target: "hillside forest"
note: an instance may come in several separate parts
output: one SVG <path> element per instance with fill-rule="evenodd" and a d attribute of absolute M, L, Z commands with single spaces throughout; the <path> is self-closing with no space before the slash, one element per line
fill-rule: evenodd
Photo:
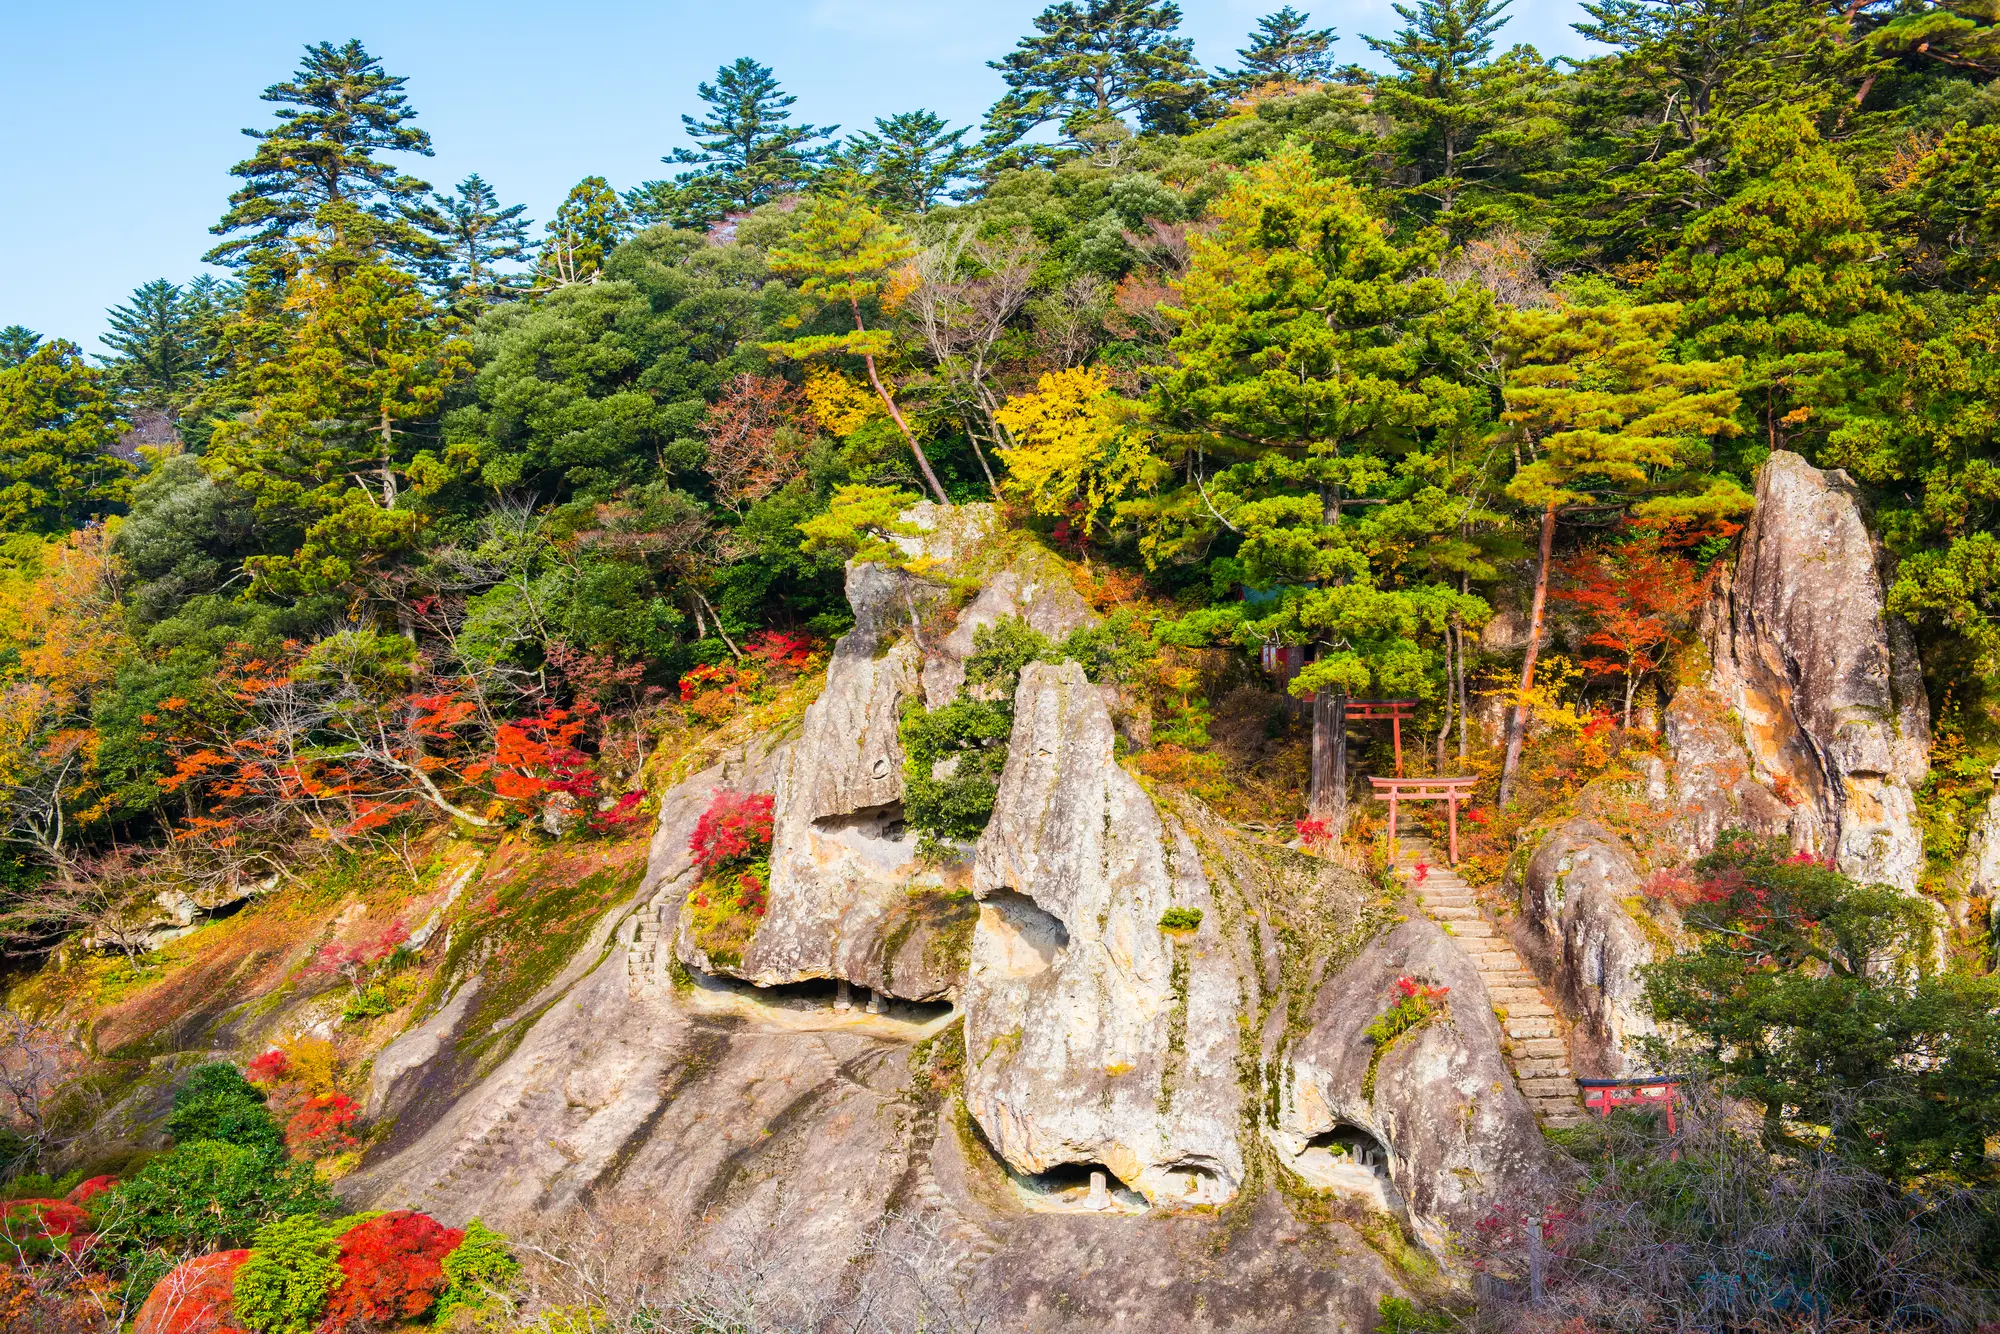
<path fill-rule="evenodd" d="M 1008 530 L 1054 554 L 1101 621 L 1058 647 L 1018 627 L 981 644 L 1002 674 L 1059 653 L 1144 706 L 1149 729 L 1118 743 L 1126 766 L 1249 829 L 1381 872 L 1382 820 L 1361 776 L 1391 771 L 1387 730 L 1339 725 L 1348 699 L 1416 700 L 1401 741 L 1408 772 L 1477 777 L 1462 823 L 1467 877 L 1489 885 L 1600 776 L 1638 771 L 1657 752 L 1664 700 L 1706 668 L 1697 622 L 1749 516 L 1759 466 L 1782 451 L 1853 479 L 1881 546 L 1889 610 L 1914 630 L 1934 727 L 1916 900 L 1747 850 L 1660 883 L 1711 909 L 1711 949 L 1654 977 L 1654 1003 L 1708 1042 L 1679 1055 L 1764 1112 L 1766 1149 L 1812 1141 L 1888 1193 L 1914 1233 L 1946 1216 L 1958 1292 L 1988 1291 L 2000 1245 L 1992 1138 L 2000 1129 L 1992 905 L 1957 878 L 2000 753 L 2000 15 L 1972 0 L 1594 0 L 1577 28 L 1605 53 L 1560 61 L 1508 40 L 1506 0 L 1410 0 L 1392 32 L 1339 34 L 1289 6 L 1260 20 L 1229 68 L 1200 65 L 1169 0 L 1064 0 L 990 63 L 1007 89 L 977 127 L 890 105 L 866 130 L 815 126 L 773 70 L 746 56 L 694 89 L 653 181 L 584 176 L 541 220 L 475 175 L 448 186 L 422 179 L 433 145 L 405 76 L 358 40 L 314 44 L 268 88 L 197 278 L 149 281 L 113 310 L 100 348 L 15 325 L 0 330 L 0 939 L 14 987 L 0 1100 L 15 1196 L 48 1196 L 87 1155 L 91 1120 L 164 1049 L 101 1016 L 170 982 L 189 943 L 259 914 L 301 921 L 368 876 L 418 878 L 443 837 L 620 861 L 647 836 L 661 787 L 714 739 L 795 719 L 851 614 L 843 573 L 853 559 L 904 562 L 912 514 L 991 503 Z M 122 1204 L 98 1269 L 19 1297 L 20 1329 L 112 1327 L 180 1259 L 232 1246 L 330 1260 L 364 1227 L 426 1255 L 469 1246 L 404 1315 L 519 1269 L 481 1224 L 446 1244 L 399 1214 L 330 1233 L 329 1162 L 366 1146 L 337 1063 L 303 1084 L 290 1133 L 262 1105 L 290 1054 L 252 1090 L 226 1065 L 182 1091 L 179 1165 L 96 1193 Z M 1012 715 L 959 704 L 906 721 L 912 766 L 908 819 L 942 857 L 985 827 Z M 1904 918 L 1922 900 L 1944 926 L 1933 970 L 1906 983 L 1831 964 L 1820 932 Z M 402 922 L 316 968 L 364 1020 L 397 1008 Z M 196 1228 L 162 1202 L 197 1181 L 240 1192 Z M 761 914 L 750 873 L 736 907 Z"/>

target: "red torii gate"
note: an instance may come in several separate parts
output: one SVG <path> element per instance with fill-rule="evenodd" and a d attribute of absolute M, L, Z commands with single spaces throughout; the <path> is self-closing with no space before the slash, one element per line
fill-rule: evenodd
<path fill-rule="evenodd" d="M 1386 778 L 1370 775 L 1369 780 L 1378 799 L 1386 800 L 1389 808 L 1387 832 L 1389 862 L 1394 866 L 1398 804 L 1403 801 L 1443 800 L 1448 804 L 1449 842 L 1449 863 L 1455 865 L 1458 855 L 1457 832 L 1457 812 L 1460 801 L 1470 801 L 1477 777 Z"/>
<path fill-rule="evenodd" d="M 1367 721 L 1388 720 L 1392 721 L 1396 772 L 1399 777 L 1404 773 L 1400 742 L 1401 724 L 1405 721 L 1412 721 L 1418 701 L 1411 699 L 1359 700 L 1349 699 L 1346 705 L 1345 718 L 1350 721 L 1361 720 Z"/>
<path fill-rule="evenodd" d="M 1655 1078 L 1615 1079 L 1580 1078 L 1576 1081 L 1582 1090 L 1585 1106 L 1606 1118 L 1617 1107 L 1634 1104 L 1664 1104 L 1668 1134 L 1676 1133 L 1675 1102 L 1677 1079 L 1670 1077 Z"/>

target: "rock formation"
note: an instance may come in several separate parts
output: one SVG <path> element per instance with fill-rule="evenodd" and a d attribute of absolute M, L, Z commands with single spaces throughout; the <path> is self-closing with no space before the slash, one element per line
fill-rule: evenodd
<path fill-rule="evenodd" d="M 1564 1007 L 1577 1020 L 1584 1043 L 1573 1044 L 1573 1057 L 1593 1073 L 1612 1077 L 1650 1073 L 1635 1053 L 1634 1038 L 1658 1031 L 1643 1009 L 1639 970 L 1671 944 L 1670 926 L 1656 921 L 1653 907 L 1638 902 L 1642 875 L 1626 842 L 1599 820 L 1586 816 L 1571 820 L 1541 840 L 1527 866 L 1521 890 L 1525 924 L 1541 946 L 1529 953 L 1547 964 Z"/>
<path fill-rule="evenodd" d="M 1100 1164 L 1153 1202 L 1220 1204 L 1235 1195 L 1244 1177 L 1243 1152 L 1237 1138 L 1243 1094 L 1236 1077 L 1238 966 L 1223 938 L 1198 853 L 1185 835 L 1166 830 L 1149 797 L 1114 760 L 1114 728 L 1103 698 L 1075 662 L 1028 665 L 1018 687 L 1014 733 L 992 821 L 979 843 L 973 884 L 981 903 L 966 991 L 967 1107 L 997 1151 L 1020 1172 L 1041 1173 L 1063 1164 Z M 1193 932 L 1163 932 L 1161 916 L 1176 906 L 1202 912 L 1201 926 Z"/>
<path fill-rule="evenodd" d="M 1741 555 L 1708 613 L 1707 638 L 1714 662 L 1713 688 L 1738 715 L 1757 778 L 1796 809 L 1790 826 L 1799 847 L 1835 858 L 1844 873 L 1913 890 L 1923 859 L 1913 793 L 1928 773 L 1929 717 L 1911 633 L 1906 625 L 1886 612 L 1879 553 L 1868 532 L 1858 491 L 1843 472 L 1815 470 L 1796 455 L 1779 451 L 1760 470 L 1755 511 L 1742 537 Z"/>

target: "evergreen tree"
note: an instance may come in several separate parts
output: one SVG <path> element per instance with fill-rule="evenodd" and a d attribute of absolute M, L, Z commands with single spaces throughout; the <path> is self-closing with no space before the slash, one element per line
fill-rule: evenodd
<path fill-rule="evenodd" d="M 107 361 L 111 379 L 130 400 L 156 409 L 178 406 L 204 379 L 209 369 L 203 304 L 167 279 L 157 279 L 136 288 L 129 303 L 112 308 L 106 315 L 112 330 L 100 339 L 115 354 Z"/>
<path fill-rule="evenodd" d="M 860 188 L 892 209 L 921 212 L 930 208 L 954 181 L 964 178 L 977 152 L 961 142 L 971 127 L 950 130 L 946 121 L 925 109 L 875 120 L 875 131 L 852 135 L 832 163 L 838 170 L 859 179 Z"/>
<path fill-rule="evenodd" d="M 863 202 L 848 196 L 816 196 L 805 206 L 799 229 L 767 255 L 771 272 L 798 280 L 799 291 L 836 325 L 837 331 L 807 334 L 784 341 L 761 344 L 765 351 L 800 360 L 853 355 L 862 361 L 871 387 L 905 439 L 934 498 L 941 504 L 950 503 L 918 439 L 881 376 L 877 360 L 893 349 L 893 335 L 880 325 L 883 295 L 890 273 L 916 252 L 900 229 Z M 802 315 L 786 322 L 796 329 L 807 321 Z"/>
<path fill-rule="evenodd" d="M 1746 368 L 1740 386 L 1745 416 L 1761 449 L 1741 460 L 1746 471 L 1769 450 L 1791 449 L 1813 454 L 1828 433 L 1862 416 L 1896 413 L 1893 391 L 1882 401 L 1910 333 L 1922 329 L 1922 314 L 1886 287 L 1877 259 L 1888 247 L 1872 227 L 1854 177 L 1799 110 L 1782 107 L 1743 117 L 1734 133 L 1738 168 L 1755 174 L 1732 198 L 1690 222 L 1681 245 L 1664 259 L 1653 286 L 1660 295 L 1686 302 L 1687 344 L 1703 357 L 1741 357 Z"/>
<path fill-rule="evenodd" d="M 1487 409 L 1471 373 L 1492 308 L 1485 291 L 1435 277 L 1443 242 L 1435 230 L 1399 246 L 1349 183 L 1318 172 L 1306 148 L 1294 144 L 1245 171 L 1212 209 L 1216 228 L 1195 240 L 1172 349 L 1176 363 L 1161 383 L 1162 412 L 1169 426 L 1209 433 L 1206 448 L 1240 460 L 1197 490 L 1212 513 L 1243 536 L 1237 559 L 1245 583 L 1279 593 L 1274 609 L 1244 627 L 1248 641 L 1311 645 L 1316 652 L 1291 689 L 1315 697 L 1311 812 L 1338 828 L 1345 814 L 1345 698 L 1366 691 L 1436 694 L 1442 671 L 1439 650 L 1452 627 L 1482 623 L 1487 607 L 1451 581 L 1458 574 L 1490 575 L 1461 529 L 1476 506 L 1458 493 L 1470 478 L 1460 452 L 1483 435 Z"/>
<path fill-rule="evenodd" d="M 509 280 L 495 272 L 495 266 L 520 258 L 526 247 L 528 220 L 522 217 L 526 205 L 518 204 L 502 208 L 492 187 L 475 172 L 460 183 L 453 193 L 434 196 L 435 210 L 444 223 L 441 251 L 429 267 L 434 284 L 450 296 L 483 302 L 507 291 Z"/>
<path fill-rule="evenodd" d="M 470 371 L 465 344 L 444 329 L 413 278 L 380 258 L 332 247 L 304 252 L 305 266 L 288 287 L 285 303 L 288 324 L 277 353 L 250 372 L 253 396 L 248 413 L 216 426 L 207 456 L 218 473 L 250 494 L 263 521 L 296 531 L 301 539 L 294 553 L 253 558 L 245 563 L 260 590 L 293 595 L 356 584 L 386 557 L 407 545 L 422 523 L 409 499 L 455 476 L 459 464 L 417 446 L 451 383 Z"/>
<path fill-rule="evenodd" d="M 1422 213 L 1441 219 L 1455 211 L 1468 187 L 1501 173 L 1511 157 L 1518 160 L 1523 143 L 1555 133 L 1548 90 L 1554 73 L 1531 48 L 1518 47 L 1491 61 L 1494 35 L 1510 20 L 1503 13 L 1512 0 L 1421 0 L 1415 9 L 1399 3 L 1393 6 L 1408 24 L 1390 39 L 1362 38 L 1396 67 L 1397 74 L 1378 83 L 1378 105 L 1395 119 L 1390 141 L 1403 174 L 1402 197 L 1420 204 Z M 1453 219 L 1459 232 L 1469 224 Z M 1486 219 L 1471 219 L 1469 225 L 1475 228 Z"/>
<path fill-rule="evenodd" d="M 770 68 L 744 56 L 718 70 L 714 83 L 700 83 L 696 93 L 709 107 L 706 120 L 683 114 L 681 122 L 698 147 L 677 149 L 661 161 L 695 168 L 667 182 L 647 182 L 628 196 L 628 203 L 644 222 L 701 228 L 733 212 L 747 211 L 807 185 L 823 165 L 828 151 L 826 142 L 839 128 L 789 124 L 797 97 L 786 93 Z"/>
<path fill-rule="evenodd" d="M 586 280 L 601 270 L 608 254 L 630 233 L 631 217 L 621 199 L 602 176 L 585 177 L 572 190 L 545 228 L 546 234 L 537 263 L 541 282 L 558 285 Z"/>
<path fill-rule="evenodd" d="M 326 42 L 309 45 L 293 80 L 266 88 L 263 100 L 281 105 L 274 128 L 242 131 L 257 142 L 256 153 L 230 170 L 246 184 L 230 197 L 231 208 L 210 231 L 229 238 L 209 251 L 208 262 L 229 265 L 281 262 L 328 204 L 350 204 L 359 212 L 343 216 L 345 224 L 367 223 L 372 239 L 414 257 L 429 250 L 418 222 L 436 223 L 423 206 L 428 184 L 376 159 L 379 152 L 433 154 L 429 134 L 409 123 L 417 114 L 408 108 L 403 78 L 388 75 L 357 40 L 338 47 Z"/>
<path fill-rule="evenodd" d="M 1525 460 L 1506 487 L 1508 497 L 1540 514 L 1540 544 L 1520 692 L 1512 714 L 1499 795 L 1503 806 L 1509 799 L 1526 732 L 1546 607 L 1553 545 L 1558 519 L 1567 514 L 1588 514 L 1601 523 L 1622 513 L 1663 526 L 1708 526 L 1748 511 L 1752 499 L 1733 478 L 1713 474 L 1712 439 L 1733 434 L 1741 361 L 1675 363 L 1664 354 L 1682 315 L 1678 306 L 1560 305 L 1516 311 L 1509 317 L 1502 346 L 1508 362 L 1502 435 Z"/>
<path fill-rule="evenodd" d="M 0 328 L 0 368 L 19 365 L 35 352 L 42 342 L 42 336 L 23 326 L 17 324 Z"/>
<path fill-rule="evenodd" d="M 1013 52 L 988 65 L 1000 72 L 1009 90 L 986 114 L 984 150 L 999 155 L 1039 126 L 1054 123 L 1072 140 L 1135 113 L 1145 131 L 1174 134 L 1190 128 L 1210 90 L 1205 75 L 1194 59 L 1192 39 L 1177 35 L 1182 11 L 1170 0 L 1067 0 L 1044 9 L 1033 21 L 1038 35 L 1021 38 Z"/>
<path fill-rule="evenodd" d="M 86 364 L 79 348 L 63 339 L 37 346 L 28 356 L 0 371 L 0 532 L 63 533 L 121 509 L 129 495 L 132 466 L 111 451 L 125 426 L 106 387 L 104 373 Z"/>
<path fill-rule="evenodd" d="M 1310 16 L 1287 5 L 1280 10 L 1259 19 L 1256 29 L 1250 35 L 1251 45 L 1237 50 L 1242 62 L 1240 69 L 1221 72 L 1222 86 L 1234 92 L 1247 92 L 1269 84 L 1288 85 L 1329 81 L 1335 74 L 1331 49 L 1338 38 L 1333 28 L 1313 30 L 1306 26 Z"/>

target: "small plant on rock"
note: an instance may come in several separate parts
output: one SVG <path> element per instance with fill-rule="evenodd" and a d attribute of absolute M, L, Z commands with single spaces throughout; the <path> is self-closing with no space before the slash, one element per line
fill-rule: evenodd
<path fill-rule="evenodd" d="M 1391 1047 L 1404 1036 L 1420 1028 L 1445 1011 L 1445 1002 L 1450 988 L 1422 983 L 1403 975 L 1396 980 L 1392 1005 L 1365 1029 L 1365 1035 L 1374 1047 L 1363 1082 L 1363 1096 L 1372 1099 L 1380 1063 Z"/>
<path fill-rule="evenodd" d="M 1160 918 L 1159 927 L 1163 932 L 1179 934 L 1190 934 L 1198 930 L 1204 916 L 1202 908 L 1177 906 L 1166 910 Z"/>
<path fill-rule="evenodd" d="M 715 964 L 738 964 L 769 907 L 769 849 L 772 841 L 773 795 L 717 789 L 690 838 L 690 853 L 704 877 L 690 893 L 687 901 L 696 943 Z"/>

